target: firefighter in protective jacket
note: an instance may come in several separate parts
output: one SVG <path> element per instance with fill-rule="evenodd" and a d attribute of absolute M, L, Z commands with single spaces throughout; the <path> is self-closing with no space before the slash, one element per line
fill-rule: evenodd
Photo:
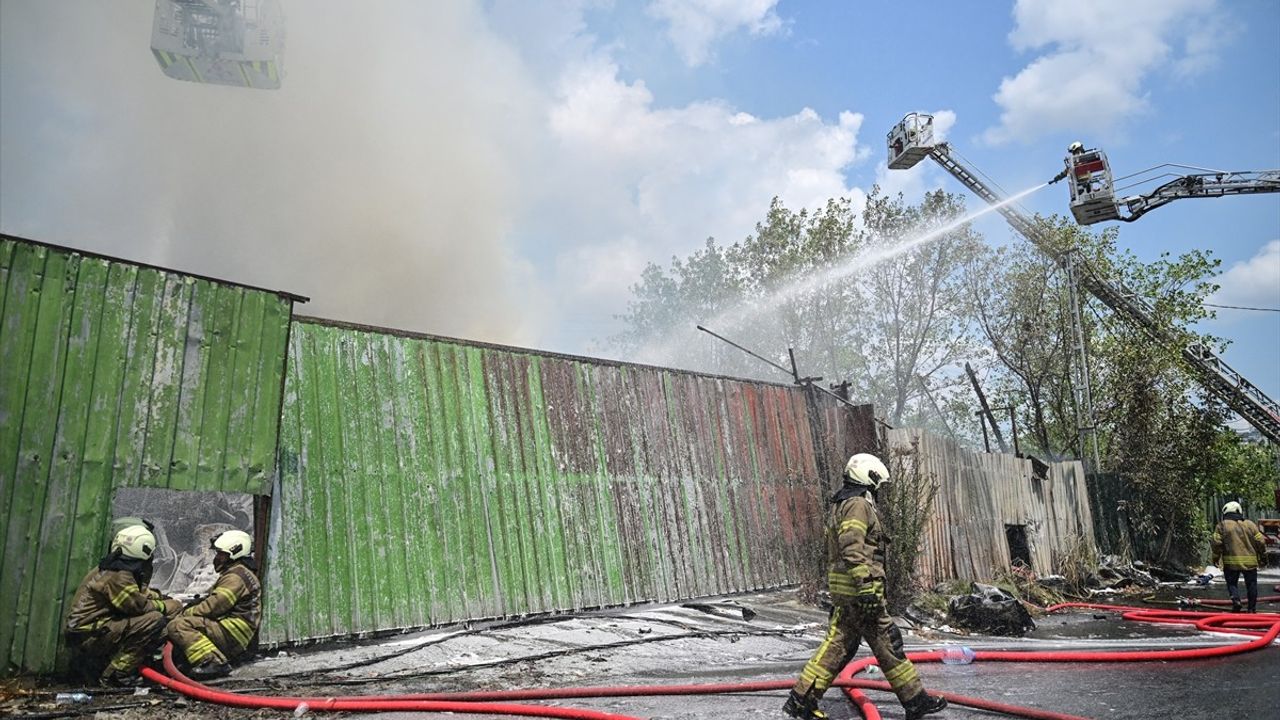
<path fill-rule="evenodd" d="M 77 589 L 65 625 L 66 638 L 73 653 L 73 669 L 85 676 L 97 675 L 101 684 L 111 686 L 137 684 L 137 667 L 159 644 L 167 617 L 174 617 L 182 606 L 177 600 L 167 599 L 148 587 L 157 540 L 146 525 L 126 525 L 115 534 L 108 553 L 83 579 Z"/>
<path fill-rule="evenodd" d="M 913 664 L 905 657 L 901 634 L 888 615 L 884 602 L 884 555 L 886 540 L 875 506 L 875 492 L 889 477 L 887 467 L 873 455 L 862 453 L 851 457 L 845 469 L 842 488 L 832 497 L 827 534 L 829 569 L 828 582 L 833 608 L 825 639 L 805 666 L 784 707 L 784 711 L 792 717 L 813 720 L 828 717 L 817 706 L 819 700 L 846 664 L 851 661 L 862 640 L 866 641 L 884 674 L 904 708 L 908 720 L 915 720 L 946 708 L 946 699 L 926 693 Z"/>
<path fill-rule="evenodd" d="M 230 529 L 214 538 L 212 544 L 215 554 L 213 561 L 214 567 L 220 574 L 209 594 L 201 601 L 187 608 L 165 628 L 168 639 L 186 656 L 192 676 L 206 678 L 223 676 L 231 671 L 227 661 L 247 651 L 259 627 L 261 589 L 252 556 L 252 539 L 246 532 Z"/>
<path fill-rule="evenodd" d="M 1242 610 L 1238 587 L 1239 580 L 1242 574 L 1245 580 L 1249 613 L 1256 613 L 1257 597 L 1257 567 L 1265 564 L 1266 550 L 1265 539 L 1257 525 L 1243 517 L 1242 506 L 1233 500 L 1223 506 L 1223 518 L 1217 525 L 1212 536 L 1211 546 L 1214 563 L 1223 569 L 1234 612 Z"/>

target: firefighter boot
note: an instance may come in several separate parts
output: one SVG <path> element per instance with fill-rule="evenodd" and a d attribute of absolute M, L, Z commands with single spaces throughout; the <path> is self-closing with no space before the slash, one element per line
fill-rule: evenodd
<path fill-rule="evenodd" d="M 801 695 L 792 690 L 783 708 L 784 712 L 791 717 L 803 720 L 827 720 L 828 715 L 817 708 L 817 699 L 809 694 Z"/>
<path fill-rule="evenodd" d="M 903 704 L 906 711 L 906 720 L 919 720 L 925 716 L 934 713 L 939 712 L 947 707 L 947 702 L 944 697 L 930 695 L 926 692 L 922 692 Z"/>
<path fill-rule="evenodd" d="M 125 688 L 138 686 L 142 684 L 143 680 L 137 670 L 128 671 L 130 670 L 111 669 L 109 668 L 100 675 L 99 679 L 99 683 L 102 687 L 111 688 Z"/>
<path fill-rule="evenodd" d="M 231 667 L 226 663 L 213 658 L 207 658 L 189 669 L 189 673 L 193 678 L 202 679 L 209 679 L 222 677 L 228 675 L 231 671 Z"/>

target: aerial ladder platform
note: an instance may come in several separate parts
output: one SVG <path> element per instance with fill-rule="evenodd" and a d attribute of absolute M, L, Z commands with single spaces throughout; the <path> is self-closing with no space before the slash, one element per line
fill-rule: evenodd
<path fill-rule="evenodd" d="M 1104 277 L 1087 263 L 1073 263 L 1079 284 L 1121 318 L 1140 329 L 1157 344 L 1178 352 L 1187 366 L 1206 390 L 1224 402 L 1271 442 L 1280 444 L 1280 405 L 1204 345 L 1189 338 L 1186 333 L 1157 320 L 1153 307 L 1142 297 L 1122 284 Z M 911 168 L 929 156 L 968 189 L 994 207 L 1017 232 L 1063 267 L 1073 266 L 1066 252 L 1056 246 L 1039 225 L 1012 203 L 1003 204 L 1007 199 L 978 177 L 976 172 L 956 159 L 948 143 L 933 141 L 933 116 L 911 112 L 888 133 L 889 169 Z M 1138 215 L 1182 197 L 1213 197 L 1217 195 L 1183 195 L 1184 187 L 1135 201 Z M 1104 172 L 1110 187 L 1110 172 L 1103 155 L 1102 166 L 1088 172 Z M 1067 159 L 1067 169 L 1060 177 L 1073 173 L 1072 157 L 1080 154 L 1073 152 Z M 1271 192 L 1267 188 L 1243 192 Z M 1280 182 L 1280 171 L 1272 171 Z M 1271 182 L 1268 175 L 1262 181 Z"/>
<path fill-rule="evenodd" d="M 1176 200 L 1280 192 L 1280 170 L 1240 171 L 1220 171 L 1175 164 L 1164 164 L 1117 180 L 1132 180 L 1130 187 L 1172 177 L 1147 193 L 1117 198 L 1118 189 L 1105 153 L 1098 148 L 1086 149 L 1079 143 L 1073 143 L 1065 160 L 1066 167 L 1060 177 L 1069 177 L 1070 207 L 1077 222 L 1082 225 L 1112 220 L 1132 222 L 1149 212 Z M 1197 172 L 1182 174 L 1183 169 Z M 1148 175 L 1158 171 L 1159 175 Z"/>

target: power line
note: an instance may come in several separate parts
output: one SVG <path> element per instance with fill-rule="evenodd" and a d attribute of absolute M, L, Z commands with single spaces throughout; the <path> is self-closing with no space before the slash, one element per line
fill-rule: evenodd
<path fill-rule="evenodd" d="M 1243 310 L 1259 311 L 1276 312 L 1280 312 L 1280 308 L 1270 308 L 1243 306 L 1227 305 L 1208 303 L 1202 303 L 1203 306 L 1209 307 L 1230 309 Z"/>

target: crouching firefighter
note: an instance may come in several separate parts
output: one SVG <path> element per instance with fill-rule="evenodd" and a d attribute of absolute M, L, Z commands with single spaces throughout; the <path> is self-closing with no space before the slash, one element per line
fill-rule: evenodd
<path fill-rule="evenodd" d="M 859 453 L 850 458 L 844 471 L 842 487 L 832 498 L 827 530 L 828 562 L 828 584 L 833 606 L 826 638 L 805 666 L 783 709 L 791 717 L 812 720 L 829 717 L 818 709 L 818 702 L 840 672 L 853 658 L 862 640 L 866 641 L 891 687 L 905 710 L 907 720 L 915 720 L 944 709 L 947 704 L 944 698 L 927 694 L 912 663 L 906 658 L 901 634 L 888 615 L 884 600 L 884 555 L 886 540 L 875 506 L 875 494 L 881 484 L 890 478 L 886 466 L 874 455 Z"/>
<path fill-rule="evenodd" d="M 143 524 L 123 526 L 114 536 L 108 554 L 83 579 L 77 589 L 66 621 L 65 634 L 73 656 L 71 669 L 86 678 L 96 673 L 101 684 L 108 686 L 136 685 L 140 680 L 136 668 L 159 646 L 167 618 L 176 616 L 183 606 L 179 601 L 165 598 L 148 587 L 156 543 L 153 533 Z"/>
<path fill-rule="evenodd" d="M 220 677 L 230 672 L 229 660 L 244 653 L 249 647 L 259 627 L 261 586 L 255 573 L 256 565 L 251 555 L 252 540 L 249 534 L 239 530 L 228 530 L 212 539 L 214 569 L 220 573 L 208 596 L 186 609 L 166 626 L 165 633 L 176 649 L 183 653 L 190 667 L 190 674 L 198 678 Z"/>

